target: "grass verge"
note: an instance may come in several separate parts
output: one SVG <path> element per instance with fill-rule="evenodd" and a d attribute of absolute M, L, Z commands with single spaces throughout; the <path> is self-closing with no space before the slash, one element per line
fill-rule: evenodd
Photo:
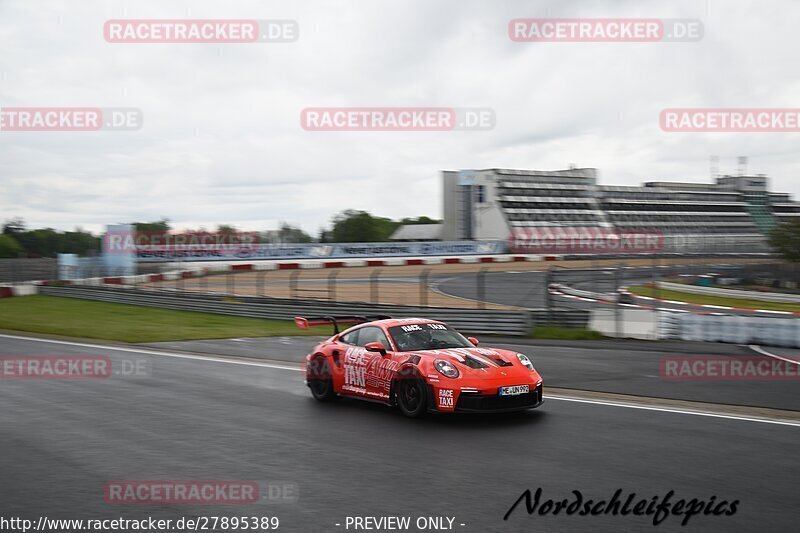
<path fill-rule="evenodd" d="M 529 337 L 537 339 L 551 339 L 574 340 L 594 340 L 606 338 L 603 335 L 596 331 L 584 328 L 579 328 L 555 326 L 536 326 Z"/>
<path fill-rule="evenodd" d="M 754 299 L 735 298 L 697 294 L 684 292 L 680 291 L 660 289 L 656 290 L 650 287 L 642 286 L 627 287 L 630 292 L 638 295 L 685 302 L 699 304 L 724 306 L 751 309 L 771 310 L 780 311 L 800 311 L 800 304 L 796 303 L 770 302 Z"/>
<path fill-rule="evenodd" d="M 309 330 L 301 330 L 291 321 L 246 318 L 206 313 L 172 310 L 69 298 L 35 295 L 0 299 L 0 329 L 128 342 L 150 342 L 245 337 L 315 335 L 331 335 L 332 327 L 313 327 Z"/>

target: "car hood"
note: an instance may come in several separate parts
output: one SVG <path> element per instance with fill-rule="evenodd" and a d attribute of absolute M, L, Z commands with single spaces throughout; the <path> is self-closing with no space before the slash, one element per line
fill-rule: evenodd
<path fill-rule="evenodd" d="M 491 348 L 472 347 L 470 348 L 457 348 L 416 351 L 412 353 L 434 358 L 446 359 L 460 363 L 462 369 L 466 366 L 468 371 L 474 371 L 492 374 L 502 371 L 506 372 L 520 370 L 528 372 L 526 368 L 520 364 L 516 356 L 516 352 Z"/>

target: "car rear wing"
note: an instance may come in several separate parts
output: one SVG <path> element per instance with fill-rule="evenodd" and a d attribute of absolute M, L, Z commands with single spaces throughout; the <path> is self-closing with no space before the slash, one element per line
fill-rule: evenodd
<path fill-rule="evenodd" d="M 333 335 L 340 333 L 339 325 L 346 324 L 348 325 L 359 324 L 375 320 L 388 319 L 393 317 L 386 315 L 378 315 L 364 316 L 348 315 L 346 316 L 330 316 L 308 317 L 295 317 L 294 321 L 297 326 L 302 329 L 307 329 L 312 326 L 332 324 L 334 329 Z"/>

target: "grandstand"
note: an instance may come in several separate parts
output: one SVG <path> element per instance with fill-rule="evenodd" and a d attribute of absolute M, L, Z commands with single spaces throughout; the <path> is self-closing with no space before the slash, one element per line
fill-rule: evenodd
<path fill-rule="evenodd" d="M 444 221 L 442 227 L 442 240 L 479 239 L 510 239 L 535 232 L 547 232 L 560 237 L 595 231 L 624 233 L 635 232 L 652 232 L 664 236 L 664 251 L 678 253 L 705 252 L 768 252 L 765 234 L 775 225 L 800 215 L 800 203 L 792 201 L 788 194 L 769 192 L 766 176 L 718 176 L 714 183 L 674 182 L 648 182 L 640 186 L 598 185 L 596 168 L 571 168 L 552 171 L 495 169 L 443 172 Z"/>

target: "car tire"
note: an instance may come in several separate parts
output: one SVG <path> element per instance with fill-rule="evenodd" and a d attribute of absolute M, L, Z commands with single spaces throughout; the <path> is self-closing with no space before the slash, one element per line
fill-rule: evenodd
<path fill-rule="evenodd" d="M 334 389 L 330 364 L 325 357 L 318 357 L 308 362 L 307 373 L 307 382 L 312 395 L 316 400 L 326 402 L 334 401 L 339 398 Z"/>
<path fill-rule="evenodd" d="M 427 386 L 422 380 L 413 375 L 406 375 L 397 380 L 395 386 L 395 394 L 396 402 L 402 413 L 409 418 L 418 418 L 424 415 L 427 411 Z"/>

